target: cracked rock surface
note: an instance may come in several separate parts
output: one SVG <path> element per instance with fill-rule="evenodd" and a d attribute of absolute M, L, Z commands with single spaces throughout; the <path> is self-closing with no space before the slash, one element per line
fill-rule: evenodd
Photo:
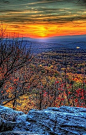
<path fill-rule="evenodd" d="M 72 135 L 86 135 L 86 108 L 72 107 L 67 106 L 63 106 L 59 108 L 53 107 L 48 107 L 47 109 L 41 110 L 37 110 L 33 109 L 28 112 L 28 114 L 24 114 L 24 113 L 20 111 L 16 111 L 10 108 L 2 106 L 0 106 L 0 135 L 36 135 Z"/>

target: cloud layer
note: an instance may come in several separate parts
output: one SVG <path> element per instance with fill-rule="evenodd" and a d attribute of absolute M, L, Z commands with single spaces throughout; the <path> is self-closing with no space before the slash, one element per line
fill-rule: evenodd
<path fill-rule="evenodd" d="M 11 33 L 16 32 L 21 31 L 21 33 L 26 34 L 28 35 L 28 33 L 27 29 L 29 29 L 29 35 L 32 33 L 33 37 L 37 35 L 37 32 L 42 36 L 56 35 L 56 34 L 58 31 L 58 33 L 57 35 L 62 35 L 61 33 L 66 34 L 68 34 L 69 31 L 69 35 L 74 34 L 81 34 L 85 33 L 86 29 L 86 0 L 71 0 L 73 1 L 67 0 L 0 0 L 0 21 L 4 23 L 5 25 L 9 25 L 9 31 L 11 31 Z M 53 29 L 55 29 L 55 32 L 53 32 Z M 33 26 L 35 23 L 36 27 Z M 52 29 L 48 28 L 51 27 L 52 27 Z M 59 27 L 59 33 L 58 30 L 58 29 Z M 30 27 L 27 26 L 29 25 Z M 40 27 L 41 24 L 41 29 Z M 75 33 L 74 31 L 75 29 Z M 48 34 L 47 32 L 48 30 Z"/>
<path fill-rule="evenodd" d="M 67 0 L 29 0 L 29 3 L 28 0 L 0 0 L 0 21 L 9 22 L 14 22 L 19 23 L 23 22 L 34 23 L 64 23 L 69 21 L 78 20 L 85 20 L 86 18 L 86 10 L 85 3 L 86 5 L 86 0 L 71 0 L 73 1 Z"/>

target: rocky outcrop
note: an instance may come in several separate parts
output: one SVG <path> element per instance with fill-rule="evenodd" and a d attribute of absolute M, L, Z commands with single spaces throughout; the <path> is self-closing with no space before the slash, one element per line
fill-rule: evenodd
<path fill-rule="evenodd" d="M 86 108 L 73 107 L 63 106 L 59 108 L 54 107 L 50 107 L 46 109 L 42 110 L 37 110 L 33 109 L 28 112 L 28 114 L 24 114 L 23 112 L 12 110 L 11 108 L 0 106 L 0 135 L 32 135 L 30 134 L 39 135 L 75 135 L 86 135 Z"/>

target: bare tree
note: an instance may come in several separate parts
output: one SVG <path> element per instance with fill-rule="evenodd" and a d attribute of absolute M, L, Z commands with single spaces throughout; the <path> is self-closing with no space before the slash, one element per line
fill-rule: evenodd
<path fill-rule="evenodd" d="M 23 39 L 19 40 L 21 39 L 8 39 L 4 38 L 5 30 L 7 30 L 2 28 L 4 27 L 0 27 L 1 32 L 0 37 L 0 103 L 2 99 L 2 96 L 3 94 L 5 99 L 5 95 L 6 91 L 4 90 L 3 92 L 3 87 L 10 78 L 11 77 L 14 75 L 12 74 L 19 70 L 23 67 L 31 62 L 32 58 L 31 51 L 31 47 L 27 47 L 26 44 L 27 46 L 27 41 L 23 41 Z M 30 42 L 29 43 L 30 45 Z"/>

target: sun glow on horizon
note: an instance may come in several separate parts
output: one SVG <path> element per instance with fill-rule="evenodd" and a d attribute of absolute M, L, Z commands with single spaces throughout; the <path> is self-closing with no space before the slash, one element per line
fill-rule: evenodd
<path fill-rule="evenodd" d="M 8 24 L 3 24 L 3 29 L 5 29 L 6 28 L 5 37 L 23 37 L 38 38 L 48 38 L 56 36 L 66 36 L 70 35 L 68 36 L 75 35 L 85 35 L 86 33 L 86 27 L 85 22 L 81 21 L 77 23 L 79 24 L 77 25 L 76 26 L 76 22 L 71 22 L 63 24 L 65 25 L 59 24 L 12 24 L 6 25 Z M 7 28 L 5 27 L 7 26 Z"/>

